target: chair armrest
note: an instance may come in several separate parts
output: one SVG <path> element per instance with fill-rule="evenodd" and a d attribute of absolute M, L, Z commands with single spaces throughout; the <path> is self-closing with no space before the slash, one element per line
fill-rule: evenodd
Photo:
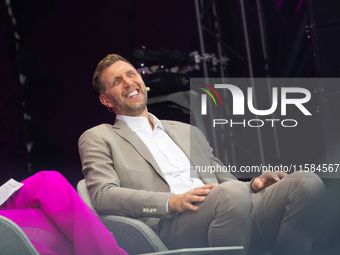
<path fill-rule="evenodd" d="M 39 255 L 37 251 L 32 244 L 23 231 L 13 222 L 5 217 L 0 215 L 0 254 L 16 254 Z"/>
<path fill-rule="evenodd" d="M 110 215 L 99 215 L 96 211 L 89 196 L 84 179 L 78 182 L 77 189 L 78 193 L 84 201 L 98 217 L 102 222 L 107 229 L 109 230 L 116 240 L 118 245 L 131 255 L 143 253 L 164 251 L 168 250 L 153 230 L 149 226 L 142 222 L 136 219 L 131 218 L 122 216 Z"/>
<path fill-rule="evenodd" d="M 124 249 L 130 254 L 137 254 L 149 252 L 167 251 L 168 250 L 161 240 L 151 228 L 144 223 L 136 219 L 131 218 L 127 217 L 110 215 L 100 215 L 100 219 L 106 227 L 112 234 L 115 238 L 119 246 Z"/>
<path fill-rule="evenodd" d="M 227 255 L 230 254 L 234 254 L 234 251 L 241 250 L 245 249 L 244 248 L 243 246 L 232 246 L 228 247 L 213 247 L 193 248 L 188 248 L 172 250 L 157 252 L 139 254 L 142 255 L 203 255 L 210 254 L 208 255 L 221 254 Z"/>

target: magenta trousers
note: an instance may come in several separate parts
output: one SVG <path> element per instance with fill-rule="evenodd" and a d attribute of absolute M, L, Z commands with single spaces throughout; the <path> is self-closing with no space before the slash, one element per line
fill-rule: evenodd
<path fill-rule="evenodd" d="M 24 185 L 5 202 L 0 208 L 0 215 L 6 217 L 16 223 L 25 233 L 34 246 L 40 254 L 57 254 L 64 255 L 73 254 L 80 255 L 109 254 L 126 255 L 127 253 L 118 246 L 114 238 L 93 212 L 83 201 L 74 189 L 60 173 L 53 171 L 42 171 L 23 181 Z"/>

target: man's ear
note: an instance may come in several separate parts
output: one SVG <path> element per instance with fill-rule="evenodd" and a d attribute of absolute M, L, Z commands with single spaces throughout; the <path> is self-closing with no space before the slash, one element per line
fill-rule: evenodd
<path fill-rule="evenodd" d="M 110 104 L 105 94 L 100 94 L 99 98 L 101 103 L 105 106 L 108 107 L 110 107 Z"/>

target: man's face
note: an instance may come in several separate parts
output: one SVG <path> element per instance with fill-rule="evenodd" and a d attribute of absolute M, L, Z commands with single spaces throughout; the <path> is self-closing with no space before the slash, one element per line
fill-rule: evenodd
<path fill-rule="evenodd" d="M 147 112 L 146 104 L 147 102 L 147 95 L 146 88 L 144 82 L 139 74 L 134 67 L 123 61 L 117 61 L 106 69 L 102 74 L 101 78 L 106 88 L 106 95 L 101 94 L 100 98 L 101 102 L 106 106 L 112 108 L 113 112 L 120 115 L 135 116 L 140 116 Z"/>

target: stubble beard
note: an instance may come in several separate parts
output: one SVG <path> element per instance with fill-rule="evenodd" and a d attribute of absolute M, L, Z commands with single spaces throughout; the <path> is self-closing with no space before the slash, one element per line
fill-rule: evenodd
<path fill-rule="evenodd" d="M 143 102 L 140 103 L 136 105 L 135 104 L 131 104 L 126 101 L 122 101 L 115 99 L 117 98 L 112 98 L 114 102 L 114 109 L 115 109 L 120 113 L 123 115 L 130 116 L 136 116 L 140 114 L 145 110 L 147 103 L 147 94 L 146 90 L 142 89 L 140 91 L 144 97 Z"/>

